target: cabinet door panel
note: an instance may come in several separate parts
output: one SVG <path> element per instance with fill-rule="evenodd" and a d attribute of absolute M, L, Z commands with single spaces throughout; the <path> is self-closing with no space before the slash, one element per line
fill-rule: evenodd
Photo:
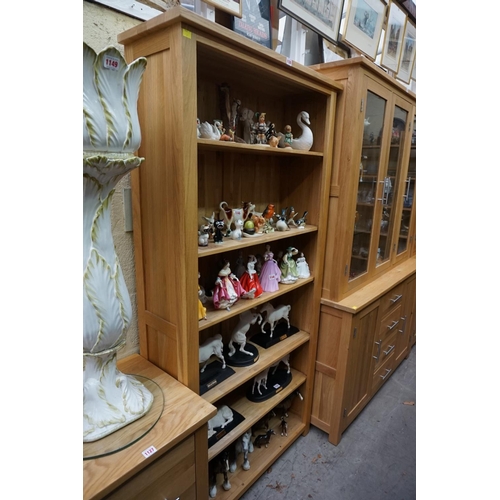
<path fill-rule="evenodd" d="M 358 315 L 353 322 L 353 330 L 349 347 L 343 402 L 343 414 L 342 431 L 348 426 L 361 410 L 369 399 L 371 375 L 374 371 L 370 371 L 371 367 L 372 348 L 374 333 L 377 329 L 378 315 L 378 302 Z"/>

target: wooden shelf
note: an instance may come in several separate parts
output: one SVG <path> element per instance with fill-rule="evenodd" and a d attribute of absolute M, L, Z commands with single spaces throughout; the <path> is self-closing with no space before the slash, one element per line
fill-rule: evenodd
<path fill-rule="evenodd" d="M 259 359 L 255 364 L 245 367 L 231 367 L 236 373 L 201 396 L 208 402 L 213 404 L 243 384 L 247 382 L 271 365 L 296 349 L 300 346 L 308 342 L 310 337 L 308 332 L 300 331 L 281 342 L 267 349 L 254 344 L 259 353 Z M 251 344 L 251 337 L 249 341 Z"/>
<path fill-rule="evenodd" d="M 239 396 L 233 393 L 224 403 L 229 405 L 233 409 L 245 417 L 244 421 L 236 427 L 208 450 L 209 461 L 221 452 L 232 443 L 240 436 L 254 425 L 264 416 L 277 406 L 283 400 L 294 391 L 300 387 L 306 380 L 306 376 L 302 373 L 292 368 L 292 382 L 275 396 L 263 402 L 255 403 L 248 400 L 245 395 Z"/>
<path fill-rule="evenodd" d="M 289 412 L 289 417 L 287 418 L 288 430 L 288 436 L 281 436 L 280 421 L 277 417 L 273 417 L 270 421 L 270 427 L 275 431 L 276 435 L 273 435 L 267 448 L 261 448 L 255 447 L 253 452 L 249 454 L 249 459 L 251 466 L 248 471 L 242 470 L 243 455 L 240 454 L 237 459 L 237 468 L 235 472 L 229 474 L 229 478 L 231 485 L 231 489 L 227 491 L 222 490 L 222 484 L 223 478 L 220 474 L 217 479 L 217 499 L 222 500 L 235 500 L 241 496 L 270 466 L 304 431 L 304 425 L 296 414 Z"/>
<path fill-rule="evenodd" d="M 207 312 L 207 320 L 199 320 L 199 329 L 200 331 L 215 325 L 230 318 L 238 315 L 245 311 L 249 310 L 274 299 L 291 291 L 306 285 L 314 281 L 314 277 L 312 277 L 302 279 L 298 279 L 296 283 L 287 285 L 279 284 L 279 290 L 275 292 L 263 292 L 263 294 L 257 298 L 253 299 L 242 299 L 235 303 L 228 312 L 227 309 L 215 310 L 212 303 L 206 304 Z"/>
<path fill-rule="evenodd" d="M 207 139 L 198 139 L 198 146 L 201 151 L 205 150 L 229 152 L 234 149 L 234 153 L 243 154 L 256 154 L 275 155 L 308 156 L 319 157 L 323 157 L 323 152 L 309 151 L 295 150 L 291 148 L 275 148 L 265 145 L 236 143 L 234 142 L 219 141 Z"/>
<path fill-rule="evenodd" d="M 223 253 L 256 245 L 264 245 L 271 242 L 281 240 L 318 231 L 318 227 L 310 224 L 302 228 L 291 228 L 290 231 L 275 231 L 271 233 L 262 234 L 252 237 L 244 237 L 240 240 L 232 240 L 231 238 L 225 237 L 222 244 L 216 244 L 211 241 L 207 247 L 198 247 L 198 256 L 203 257 Z"/>

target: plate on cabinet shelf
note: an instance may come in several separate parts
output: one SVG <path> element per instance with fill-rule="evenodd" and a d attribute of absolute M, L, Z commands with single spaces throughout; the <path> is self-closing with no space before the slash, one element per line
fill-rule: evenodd
<path fill-rule="evenodd" d="M 223 428 L 218 427 L 214 427 L 214 430 L 217 432 L 208 439 L 208 447 L 209 449 L 217 443 L 222 439 L 245 420 L 244 416 L 230 407 L 233 415 L 233 420 Z"/>
<path fill-rule="evenodd" d="M 241 352 L 239 344 L 234 344 L 236 351 L 232 357 L 228 355 L 229 350 L 227 346 L 224 346 L 223 354 L 227 365 L 237 367 L 244 367 L 253 365 L 259 358 L 259 353 L 257 348 L 253 345 L 247 342 L 244 347 L 245 350 L 252 353 L 252 356 Z"/>
<path fill-rule="evenodd" d="M 289 385 L 292 379 L 292 374 L 285 369 L 278 369 L 273 375 L 272 371 L 268 376 L 266 384 L 266 388 L 259 386 L 259 389 L 252 384 L 247 391 L 247 398 L 253 402 L 263 402 L 273 397 Z"/>
<path fill-rule="evenodd" d="M 299 331 L 299 328 L 291 325 L 289 329 L 286 323 L 279 323 L 275 328 L 272 339 L 269 332 L 264 333 L 260 332 L 256 334 L 251 337 L 251 341 L 256 344 L 266 349 L 282 341 L 291 336 Z M 266 325 L 265 329 L 269 330 L 269 325 Z"/>
<path fill-rule="evenodd" d="M 200 371 L 200 395 L 206 394 L 206 392 L 227 379 L 231 376 L 235 374 L 235 372 L 226 362 L 226 367 L 222 370 L 222 364 L 219 360 L 215 360 L 207 365 L 205 370 L 202 374 Z"/>

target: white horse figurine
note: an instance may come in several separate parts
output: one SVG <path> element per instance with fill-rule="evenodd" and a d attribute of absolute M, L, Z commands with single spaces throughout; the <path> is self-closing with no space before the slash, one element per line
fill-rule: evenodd
<path fill-rule="evenodd" d="M 261 307 L 260 312 L 261 314 L 265 312 L 267 313 L 265 320 L 261 323 L 261 332 L 266 333 L 263 327 L 267 324 L 271 325 L 270 326 L 270 337 L 272 338 L 275 327 L 277 323 L 281 320 L 286 320 L 289 328 L 290 328 L 289 314 L 291 309 L 291 305 L 280 305 L 275 309 L 270 303 L 266 303 Z"/>
<path fill-rule="evenodd" d="M 234 342 L 240 345 L 239 351 L 252 356 L 254 354 L 244 349 L 247 341 L 246 335 L 251 325 L 255 324 L 258 319 L 260 324 L 263 318 L 259 313 L 253 312 L 251 310 L 241 313 L 239 317 L 240 319 L 238 323 L 233 331 L 231 339 L 228 345 L 229 351 L 227 356 L 232 356 L 235 354 L 236 350 L 233 344 Z"/>
<path fill-rule="evenodd" d="M 233 413 L 231 409 L 227 405 L 223 405 L 218 409 L 217 414 L 213 418 L 208 421 L 208 439 L 217 432 L 213 428 L 223 428 L 230 423 L 233 419 Z"/>
<path fill-rule="evenodd" d="M 283 362 L 287 367 L 287 373 L 290 373 L 291 369 L 289 360 L 290 356 L 290 354 L 288 354 L 285 356 L 270 367 L 275 369 L 272 371 L 272 375 L 274 375 L 278 368 L 281 362 Z"/>
<path fill-rule="evenodd" d="M 252 393 L 253 395 L 256 388 L 260 396 L 261 395 L 262 395 L 260 388 L 262 385 L 267 391 L 267 380 L 268 374 L 270 367 L 268 367 L 260 373 L 254 377 L 254 382 L 252 388 Z"/>
<path fill-rule="evenodd" d="M 223 365 L 222 369 L 226 368 L 225 360 L 223 354 L 223 349 L 222 336 L 219 334 L 217 334 L 213 337 L 208 338 L 205 342 L 200 345 L 199 352 L 199 364 L 204 363 L 200 373 L 203 373 L 212 355 L 217 356 L 221 361 Z"/>
<path fill-rule="evenodd" d="M 251 440 L 252 434 L 251 428 L 239 438 L 236 440 L 234 447 L 234 455 L 232 458 L 229 471 L 232 473 L 234 473 L 237 467 L 237 458 L 239 454 L 243 453 L 244 459 L 242 466 L 243 470 L 250 470 L 250 463 L 248 459 L 248 454 L 253 453 L 254 449 L 253 444 Z"/>

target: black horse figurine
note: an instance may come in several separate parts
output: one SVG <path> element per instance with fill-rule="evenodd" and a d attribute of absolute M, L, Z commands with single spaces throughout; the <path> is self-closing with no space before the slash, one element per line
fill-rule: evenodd
<path fill-rule="evenodd" d="M 209 462 L 209 494 L 210 498 L 215 498 L 217 493 L 217 474 L 223 474 L 224 478 L 222 485 L 223 489 L 227 491 L 231 488 L 231 485 L 228 478 L 228 473 L 230 469 L 229 463 L 230 459 L 228 451 L 226 449 Z"/>

